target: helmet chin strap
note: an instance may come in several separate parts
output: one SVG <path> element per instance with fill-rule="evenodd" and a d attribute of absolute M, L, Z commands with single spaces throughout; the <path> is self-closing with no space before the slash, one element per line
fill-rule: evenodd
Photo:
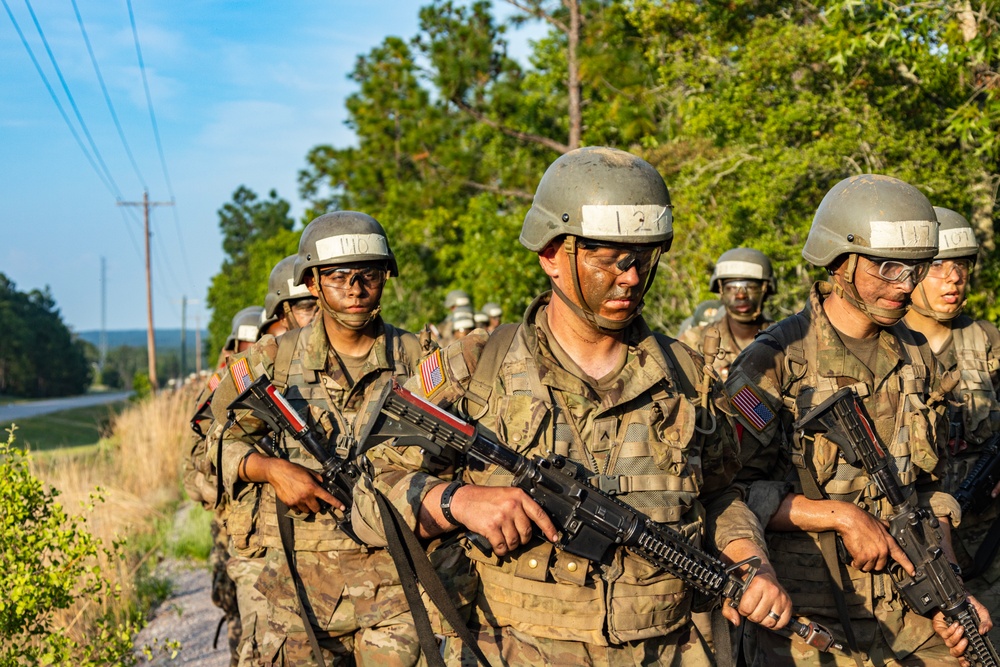
<path fill-rule="evenodd" d="M 380 304 L 369 313 L 342 313 L 333 309 L 328 302 L 325 296 L 320 280 L 318 267 L 311 267 L 317 287 L 318 297 L 318 301 L 322 309 L 337 322 L 346 328 L 356 331 L 360 331 L 366 327 L 377 318 L 381 310 Z"/>
<path fill-rule="evenodd" d="M 603 332 L 613 334 L 621 331 L 628 327 L 631 322 L 641 315 L 644 305 L 642 297 L 634 312 L 623 320 L 611 320 L 595 313 L 587 302 L 582 293 L 577 265 L 577 250 L 576 237 L 571 235 L 566 237 L 563 247 L 570 259 L 571 273 L 575 295 L 578 300 L 579 304 L 570 299 L 554 282 L 550 281 L 554 293 L 569 307 L 571 311 Z M 651 269 L 643 291 L 643 298 L 655 276 L 656 266 L 654 265 Z"/>
<path fill-rule="evenodd" d="M 968 298 L 963 297 L 962 301 L 954 312 L 948 313 L 941 313 L 928 308 L 924 308 L 917 306 L 915 302 L 911 301 L 910 308 L 922 315 L 941 323 L 948 322 L 958 317 L 963 311 Z M 922 281 L 916 288 L 922 296 L 925 303 L 929 303 Z"/>
<path fill-rule="evenodd" d="M 847 268 L 844 275 L 844 280 L 847 286 L 843 288 L 838 281 L 833 280 L 833 291 L 864 314 L 874 323 L 880 326 L 886 326 L 874 319 L 876 316 L 897 321 L 905 315 L 907 307 L 895 309 L 888 309 L 865 303 L 861 298 L 854 283 L 854 277 L 856 272 L 858 255 L 852 252 L 849 256 Z"/>

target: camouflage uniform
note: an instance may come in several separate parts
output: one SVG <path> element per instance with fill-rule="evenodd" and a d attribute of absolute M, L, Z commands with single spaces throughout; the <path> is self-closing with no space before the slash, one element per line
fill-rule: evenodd
<path fill-rule="evenodd" d="M 214 423 L 208 409 L 220 377 L 220 371 L 214 374 L 196 400 L 196 412 L 191 421 L 193 432 L 191 438 L 191 449 L 183 464 L 183 481 L 187 494 L 192 500 L 201 504 L 205 510 L 213 512 L 211 524 L 212 546 L 209 556 L 209 563 L 212 573 L 211 599 L 214 604 L 224 612 L 227 625 L 227 638 L 231 656 L 230 665 L 234 667 L 239 663 L 240 647 L 243 631 L 236 584 L 227 571 L 229 538 L 225 523 L 228 512 L 228 499 L 224 498 L 219 502 L 215 470 L 209 452 L 208 442 L 214 429 Z"/>
<path fill-rule="evenodd" d="M 417 665 L 420 651 L 394 565 L 387 551 L 360 546 L 337 527 L 334 512 L 293 517 L 295 565 L 307 595 L 310 620 L 329 664 L 349 664 Z M 406 379 L 416 367 L 421 352 L 417 337 L 376 319 L 373 323 L 380 332 L 356 381 L 352 383 L 327 339 L 322 318 L 317 318 L 312 324 L 279 337 L 265 336 L 246 354 L 253 377 L 267 373 L 295 408 L 332 441 L 342 432 L 357 437 L 364 421 L 357 418 L 390 378 Z M 255 586 L 268 602 L 267 630 L 260 646 L 262 664 L 299 665 L 316 664 L 299 612 L 299 605 L 279 534 L 275 493 L 270 484 L 247 484 L 239 480 L 238 469 L 244 457 L 255 451 L 251 443 L 266 433 L 266 426 L 248 414 L 237 412 L 237 424 L 228 431 L 222 446 L 222 477 L 232 496 L 243 499 L 254 511 L 240 513 L 246 524 L 231 528 L 237 548 L 258 544 L 265 549 L 264 566 Z M 214 406 L 218 420 L 238 393 L 231 375 L 222 380 Z M 317 471 L 320 465 L 292 439 L 285 439 L 289 460 Z M 280 340 L 287 337 L 293 346 L 284 384 L 275 366 Z"/>
<path fill-rule="evenodd" d="M 802 452 L 791 436 L 792 422 L 844 386 L 855 385 L 872 417 L 877 433 L 896 462 L 904 492 L 917 492 L 920 505 L 929 506 L 937 516 L 959 517 L 956 501 L 940 491 L 930 474 L 939 465 L 935 447 L 940 420 L 926 406 L 933 364 L 927 344 L 917 344 L 901 322 L 880 331 L 875 375 L 847 348 L 823 311 L 822 302 L 832 291 L 830 283 L 820 282 L 813 287 L 805 309 L 770 328 L 745 349 L 732 366 L 726 388 L 735 407 L 741 398 L 757 405 L 755 420 L 737 407 L 736 417 L 741 436 L 743 467 L 736 482 L 746 489 L 747 503 L 765 527 L 788 492 L 803 493 L 795 462 L 802 462 L 827 497 L 857 504 L 881 518 L 893 510 L 862 469 L 847 465 L 835 444 L 819 434 Z M 888 575 L 865 573 L 845 564 L 845 599 L 859 647 L 875 665 L 881 660 L 920 659 L 922 664 L 956 664 L 928 619 L 910 612 L 896 592 Z M 816 534 L 805 532 L 768 532 L 768 548 L 772 564 L 792 598 L 797 613 L 823 625 L 843 639 L 844 635 Z M 777 664 L 820 665 L 819 652 L 771 633 L 752 631 L 747 659 L 752 665 Z M 851 658 L 837 655 L 837 664 L 853 665 Z"/>
<path fill-rule="evenodd" d="M 704 324 L 688 329 L 678 336 L 680 340 L 699 353 L 703 353 L 702 347 L 706 335 L 710 329 L 716 329 L 720 336 L 720 341 L 718 354 L 712 361 L 712 365 L 721 378 L 725 379 L 728 373 L 729 368 L 742 349 L 733 336 L 729 324 L 729 317 L 728 313 L 716 322 Z M 760 330 L 764 330 L 773 324 L 772 320 L 763 317 L 760 326 Z"/>
<path fill-rule="evenodd" d="M 717 434 L 705 439 L 694 430 L 701 411 L 691 399 L 703 362 L 682 345 L 672 344 L 668 355 L 660 348 L 672 339 L 655 337 L 640 317 L 623 332 L 629 347 L 625 365 L 612 381 L 597 388 L 559 361 L 548 331 L 545 309 L 550 293 L 534 301 L 498 370 L 487 412 L 477 421 L 495 432 L 501 441 L 528 456 L 553 452 L 567 456 L 610 486 L 614 481 L 622 500 L 706 547 L 719 550 L 735 539 L 748 538 L 761 544 L 762 532 L 747 508 L 729 487 L 737 465 L 737 450 L 726 421 L 720 418 Z M 642 664 L 707 665 L 715 662 L 690 621 L 692 594 L 681 580 L 620 549 L 605 563 L 591 562 L 555 549 L 552 544 L 537 536 L 504 559 L 468 548 L 480 580 L 473 624 L 482 647 L 493 664 L 626 665 Z M 413 525 L 426 492 L 448 477 L 449 461 L 424 460 L 420 449 L 380 446 L 370 451 L 377 483 Z M 424 361 L 423 371 L 441 367 L 440 384 L 429 386 L 426 372 L 408 381 L 407 388 L 443 406 L 460 405 L 490 334 L 479 330 Z M 491 467 L 464 470 L 465 479 L 475 484 L 509 486 L 510 473 Z M 355 526 L 361 517 L 375 531 L 379 522 L 370 512 L 355 513 Z"/>
<path fill-rule="evenodd" d="M 1000 430 L 1000 405 L 997 400 L 997 389 L 1000 382 L 1000 333 L 994 325 L 985 321 L 975 321 L 962 314 L 951 322 L 952 336 L 948 345 L 936 355 L 940 381 L 949 376 L 958 376 L 959 382 L 947 397 L 952 427 L 946 461 L 944 488 L 950 493 L 956 491 L 978 458 L 983 442 Z M 995 502 L 981 514 L 964 513 L 960 527 L 953 531 L 953 544 L 958 562 L 965 572 L 971 571 L 974 556 L 990 527 L 1000 514 L 1000 503 Z M 989 609 L 992 619 L 1000 618 L 1000 587 L 996 583 L 1000 577 L 1000 559 L 995 558 L 982 574 L 965 582 L 968 590 Z"/>

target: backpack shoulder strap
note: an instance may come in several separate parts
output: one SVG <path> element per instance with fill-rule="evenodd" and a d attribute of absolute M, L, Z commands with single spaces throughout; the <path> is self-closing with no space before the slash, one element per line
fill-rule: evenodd
<path fill-rule="evenodd" d="M 284 333 L 277 338 L 278 348 L 274 361 L 272 383 L 279 392 L 283 392 L 287 387 L 289 372 L 292 360 L 303 328 L 299 328 Z"/>
<path fill-rule="evenodd" d="M 475 370 L 470 380 L 463 399 L 465 403 L 462 409 L 474 419 L 480 418 L 488 410 L 489 400 L 494 388 L 495 380 L 499 373 L 501 365 L 509 350 L 520 328 L 520 324 L 511 323 L 501 325 L 491 333 L 487 342 L 482 350 Z M 477 409 L 474 414 L 470 408 L 470 401 Z"/>

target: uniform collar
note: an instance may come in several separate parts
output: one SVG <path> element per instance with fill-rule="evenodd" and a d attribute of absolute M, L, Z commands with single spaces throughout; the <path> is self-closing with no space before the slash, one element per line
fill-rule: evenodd
<path fill-rule="evenodd" d="M 321 316 L 310 324 L 306 348 L 302 358 L 303 368 L 325 373 L 333 377 L 342 375 L 339 365 L 330 358 L 331 348 Z M 373 323 L 378 333 L 367 358 L 367 362 L 362 370 L 362 377 L 372 371 L 389 369 L 388 357 L 386 351 L 386 343 L 385 326 L 380 315 Z"/>
<path fill-rule="evenodd" d="M 886 377 L 894 371 L 903 359 L 902 345 L 898 338 L 886 327 L 880 327 L 879 335 L 879 348 L 876 360 L 875 374 L 845 346 L 837 330 L 828 319 L 822 306 L 824 300 L 829 297 L 833 290 L 832 284 L 825 281 L 818 281 L 810 291 L 809 304 L 805 312 L 819 332 L 819 346 L 817 350 L 817 367 L 819 375 L 827 377 L 849 377 L 866 382 L 869 386 L 878 387 Z"/>

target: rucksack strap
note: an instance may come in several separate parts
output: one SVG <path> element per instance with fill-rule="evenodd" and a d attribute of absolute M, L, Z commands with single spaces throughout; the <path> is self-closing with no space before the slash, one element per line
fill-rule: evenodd
<path fill-rule="evenodd" d="M 284 333 L 277 338 L 278 348 L 273 366 L 271 384 L 280 392 L 287 390 L 290 365 L 295 353 L 303 328 L 298 328 Z"/>
<path fill-rule="evenodd" d="M 520 324 L 509 323 L 501 325 L 491 333 L 481 352 L 476 369 L 471 378 L 463 399 L 464 403 L 463 410 L 472 420 L 478 420 L 486 413 L 500 368 L 520 328 Z"/>

